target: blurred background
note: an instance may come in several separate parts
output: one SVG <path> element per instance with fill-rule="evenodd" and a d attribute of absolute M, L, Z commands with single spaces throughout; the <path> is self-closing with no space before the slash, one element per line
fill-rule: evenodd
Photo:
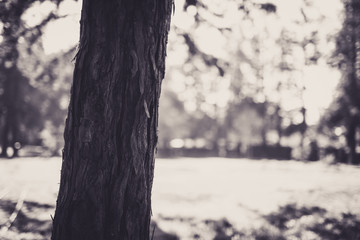
<path fill-rule="evenodd" d="M 169 37 L 166 75 L 163 82 L 160 105 L 159 138 L 153 195 L 154 239 L 360 239 L 360 167 L 360 93 L 360 2 L 356 0 L 222 0 L 176 0 Z M 58 187 L 64 126 L 67 110 L 76 50 L 79 37 L 81 2 L 72 0 L 44 0 L 32 1 L 7 0 L 0 3 L 0 239 L 49 239 L 54 208 Z"/>

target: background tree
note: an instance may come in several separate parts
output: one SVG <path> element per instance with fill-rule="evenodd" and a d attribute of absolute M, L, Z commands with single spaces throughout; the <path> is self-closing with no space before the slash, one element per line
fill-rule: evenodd
<path fill-rule="evenodd" d="M 94 239 L 149 239 L 149 229 L 151 210 L 151 193 L 154 165 L 154 156 L 157 139 L 158 109 L 161 82 L 164 76 L 167 36 L 170 25 L 170 16 L 173 5 L 171 0 L 125 1 L 109 1 L 83 0 L 80 42 L 76 60 L 71 97 L 65 131 L 65 143 L 60 187 L 54 220 L 52 240 Z"/>
<path fill-rule="evenodd" d="M 357 136 L 359 132 L 360 110 L 360 97 L 359 93 L 360 89 L 360 9 L 360 2 L 355 0 L 344 0 L 345 16 L 342 29 L 338 35 L 336 43 L 336 50 L 334 54 L 334 58 L 332 63 L 337 65 L 342 72 L 342 80 L 340 83 L 340 93 L 333 103 L 330 109 L 323 119 L 325 124 L 332 129 L 333 129 L 342 125 L 345 129 L 344 133 L 346 141 L 346 151 L 348 155 L 348 163 L 357 163 L 357 156 L 356 147 L 358 144 Z"/>
<path fill-rule="evenodd" d="M 28 97 L 36 92 L 35 88 L 29 83 L 29 77 L 25 75 L 19 65 L 19 60 L 24 52 L 27 52 L 29 56 L 33 51 L 33 46 L 38 47 L 37 41 L 42 34 L 43 28 L 50 21 L 59 17 L 56 13 L 56 10 L 52 11 L 43 19 L 38 23 L 33 26 L 29 27 L 24 19 L 24 15 L 29 8 L 35 3 L 41 3 L 45 1 L 32 1 L 28 0 L 20 1 L 11 0 L 0 2 L 0 25 L 1 29 L 0 56 L 0 82 L 1 92 L 0 96 L 1 118 L 1 140 L 2 147 L 1 156 L 6 157 L 8 147 L 13 147 L 13 156 L 17 157 L 20 146 L 24 139 L 21 135 L 21 126 L 31 130 L 35 126 L 41 125 L 41 117 L 37 119 L 38 123 L 31 125 L 30 122 L 35 123 L 36 121 L 29 121 L 28 115 L 39 116 L 39 109 L 32 105 Z M 54 1 L 57 5 L 61 1 Z M 29 61 L 27 65 L 31 65 Z"/>

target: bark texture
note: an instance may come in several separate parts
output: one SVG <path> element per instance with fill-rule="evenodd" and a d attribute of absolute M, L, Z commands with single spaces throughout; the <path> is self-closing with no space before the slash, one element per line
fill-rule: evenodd
<path fill-rule="evenodd" d="M 149 239 L 149 228 L 151 213 L 151 194 L 154 164 L 154 154 L 157 142 L 158 108 L 161 82 L 164 76 L 167 38 L 173 4 L 172 0 L 83 0 L 79 49 L 76 59 L 71 97 L 64 136 L 65 140 L 60 187 L 53 225 L 52 240 L 102 240 L 125 239 L 144 240 Z"/>

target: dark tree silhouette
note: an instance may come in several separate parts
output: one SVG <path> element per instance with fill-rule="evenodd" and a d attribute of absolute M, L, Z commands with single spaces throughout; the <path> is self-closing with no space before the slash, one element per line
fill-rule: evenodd
<path fill-rule="evenodd" d="M 23 41 L 29 44 L 28 52 L 31 52 L 31 45 L 37 41 L 42 34 L 43 27 L 52 20 L 59 17 L 52 12 L 37 25 L 31 27 L 27 27 L 22 18 L 26 10 L 31 7 L 34 2 L 42 2 L 45 0 L 32 1 L 34 0 L 24 0 L 20 1 L 14 0 L 0 1 L 0 23 L 2 27 L 0 31 L 2 39 L 0 43 L 0 106 L 1 134 L 0 139 L 2 146 L 2 151 L 0 156 L 7 157 L 7 148 L 12 147 L 14 151 L 13 156 L 16 157 L 18 153 L 20 137 L 19 134 L 19 127 L 22 120 L 20 116 L 21 106 L 24 102 L 23 100 L 24 94 L 21 93 L 21 89 L 24 88 L 24 77 L 18 67 L 18 61 L 21 53 L 19 51 L 19 42 Z M 59 3 L 59 0 L 53 0 L 53 2 Z"/>
<path fill-rule="evenodd" d="M 0 12 L 1 16 L 0 19 L 3 24 L 2 36 L 3 40 L 1 44 L 2 56 L 0 63 L 1 81 L 3 93 L 1 97 L 1 115 L 3 123 L 1 137 L 2 149 L 1 156 L 6 157 L 7 155 L 7 148 L 12 145 L 14 152 L 14 156 L 17 156 L 17 149 L 14 145 L 17 140 L 18 142 L 18 112 L 19 106 L 18 102 L 19 86 L 19 80 L 17 65 L 17 61 L 19 57 L 19 53 L 17 47 L 19 37 L 22 36 L 21 31 L 21 17 L 24 11 L 31 5 L 31 1 L 26 1 L 19 3 L 15 1 L 11 1 L 7 3 L 3 2 L 0 3 Z"/>
<path fill-rule="evenodd" d="M 341 94 L 335 104 L 339 106 L 334 109 L 330 115 L 328 124 L 331 126 L 340 123 L 344 125 L 346 129 L 345 134 L 347 146 L 348 159 L 348 163 L 357 163 L 356 148 L 358 139 L 356 139 L 357 132 L 359 131 L 360 111 L 360 49 L 360 2 L 357 0 L 344 0 L 345 14 L 345 18 L 342 29 L 337 38 L 337 48 L 335 54 L 337 58 L 339 67 L 343 73 L 343 80 L 341 83 Z"/>
<path fill-rule="evenodd" d="M 161 82 L 164 76 L 167 39 L 173 0 L 111 0 L 107 1 L 83 0 L 79 49 L 76 59 L 70 103 L 64 136 L 65 142 L 60 187 L 53 225 L 52 240 L 59 240 L 144 239 L 149 239 L 149 228 L 151 212 L 151 194 L 154 164 L 154 155 L 157 142 L 158 107 Z"/>

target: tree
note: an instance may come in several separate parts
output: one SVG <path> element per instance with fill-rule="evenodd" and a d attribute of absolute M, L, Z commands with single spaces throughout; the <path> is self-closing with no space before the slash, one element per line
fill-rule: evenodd
<path fill-rule="evenodd" d="M 343 79 L 341 83 L 341 92 L 340 96 L 334 104 L 333 111 L 329 113 L 328 120 L 330 127 L 335 126 L 339 124 L 343 124 L 345 128 L 345 134 L 348 157 L 348 163 L 354 163 L 357 161 L 356 156 L 356 151 L 357 141 L 356 135 L 359 130 L 360 112 L 360 99 L 359 95 L 360 85 L 360 53 L 359 49 L 360 43 L 360 2 L 356 0 L 344 0 L 345 16 L 342 29 L 337 37 L 335 57 L 337 61 L 337 63 L 343 74 Z"/>
<path fill-rule="evenodd" d="M 184 102 L 184 110 L 193 118 L 188 123 L 190 130 L 189 138 L 202 138 L 208 140 L 216 148 L 236 132 L 225 123 L 230 111 L 237 108 L 236 104 L 241 104 L 242 100 L 252 94 L 244 94 L 243 89 L 253 89 L 255 84 L 250 84 L 247 79 L 243 78 L 239 67 L 243 62 L 253 67 L 255 60 L 246 54 L 242 46 L 245 41 L 241 33 L 243 29 L 243 19 L 239 20 L 242 15 L 247 15 L 249 11 L 274 12 L 277 7 L 271 4 L 260 4 L 252 2 L 226 0 L 223 4 L 198 0 L 179 1 L 178 5 L 183 6 L 183 12 L 179 13 L 185 16 L 188 21 L 174 21 L 174 32 L 177 36 L 174 51 L 178 52 L 176 61 L 181 62 L 180 56 L 184 56 L 183 63 L 176 68 L 169 68 L 169 73 L 174 75 L 168 82 L 174 82 L 176 86 L 183 86 L 176 89 L 180 100 Z M 243 125 L 234 123 L 238 127 Z M 254 39 L 249 39 L 250 44 Z M 181 45 L 186 51 L 182 51 Z M 171 40 L 169 51 L 171 51 Z M 234 139 L 228 142 L 237 141 Z"/>
<path fill-rule="evenodd" d="M 64 136 L 65 140 L 60 186 L 54 219 L 52 236 L 53 240 L 148 239 L 151 210 L 151 193 L 154 164 L 154 157 L 157 140 L 158 106 L 161 82 L 164 76 L 167 38 L 170 24 L 170 18 L 173 2 L 169 0 L 118 1 L 114 0 L 107 1 L 83 0 L 79 48 L 76 59 L 71 96 Z"/>
<path fill-rule="evenodd" d="M 19 68 L 18 63 L 21 53 L 19 49 L 20 42 L 28 42 L 27 52 L 32 52 L 32 46 L 39 38 L 42 34 L 43 27 L 52 20 L 59 17 L 52 11 L 39 23 L 29 28 L 22 18 L 25 12 L 36 2 L 44 2 L 44 0 L 32 1 L 34 0 L 25 0 L 21 1 L 11 0 L 0 2 L 0 25 L 2 29 L 0 29 L 0 87 L 1 91 L 0 98 L 0 110 L 1 126 L 2 130 L 0 139 L 2 146 L 1 156 L 7 157 L 7 147 L 12 147 L 14 151 L 13 156 L 17 156 L 18 150 L 20 146 L 20 131 L 19 127 L 22 120 L 21 111 L 24 104 L 24 91 L 29 85 L 26 77 L 24 76 Z M 52 0 L 58 4 L 59 0 Z"/>

